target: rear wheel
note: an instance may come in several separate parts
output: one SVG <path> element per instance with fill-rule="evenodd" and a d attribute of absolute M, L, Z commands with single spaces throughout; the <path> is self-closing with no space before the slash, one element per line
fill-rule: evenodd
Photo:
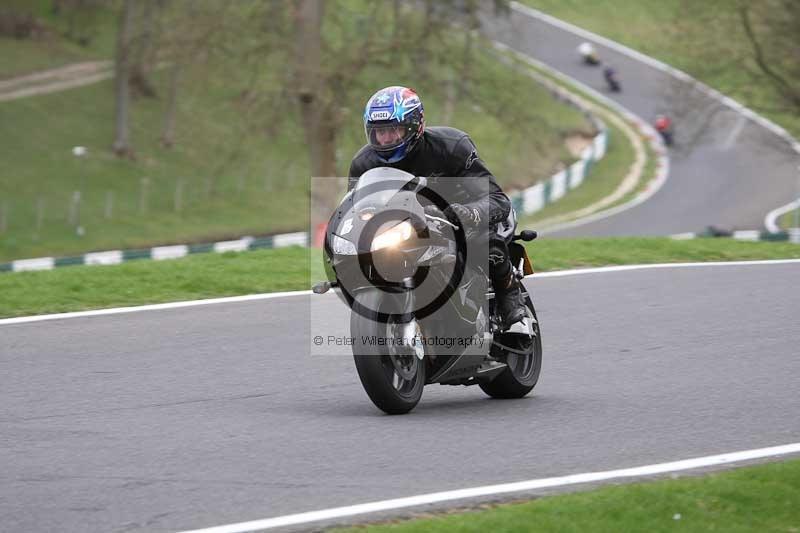
<path fill-rule="evenodd" d="M 362 304 L 361 310 L 376 310 L 362 313 L 351 312 L 351 334 L 354 339 L 353 348 L 354 359 L 360 380 L 368 396 L 377 407 L 389 414 L 403 414 L 412 410 L 421 398 L 426 378 L 424 352 L 421 329 L 416 319 L 403 323 L 391 320 L 384 322 L 377 320 L 377 310 L 381 309 L 382 291 L 376 290 L 363 291 L 354 298 Z"/>
<path fill-rule="evenodd" d="M 508 368 L 490 382 L 478 384 L 482 390 L 491 397 L 507 399 L 524 397 L 533 389 L 538 380 L 541 369 L 542 359 L 542 349 L 540 329 L 536 313 L 529 295 L 525 292 L 527 315 L 525 322 L 531 335 L 513 332 L 506 332 L 496 335 L 492 348 L 492 355 L 498 360 L 506 363 Z"/>

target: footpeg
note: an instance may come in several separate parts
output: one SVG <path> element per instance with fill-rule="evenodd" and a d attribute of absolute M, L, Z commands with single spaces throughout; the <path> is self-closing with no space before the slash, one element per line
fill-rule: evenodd
<path fill-rule="evenodd" d="M 488 359 L 483 362 L 475 375 L 475 379 L 482 381 L 487 380 L 491 380 L 506 369 L 508 368 L 507 364 L 492 359 Z"/>

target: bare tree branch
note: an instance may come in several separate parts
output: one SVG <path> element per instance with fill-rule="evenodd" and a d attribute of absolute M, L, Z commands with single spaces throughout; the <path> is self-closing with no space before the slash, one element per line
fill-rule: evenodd
<path fill-rule="evenodd" d="M 133 16 L 134 0 L 124 0 L 120 17 L 115 66 L 115 89 L 116 101 L 115 124 L 115 138 L 113 144 L 113 150 L 118 156 L 132 157 L 133 153 L 129 138 L 129 126 L 130 92 L 129 88 L 130 74 L 130 47 L 134 21 Z"/>
<path fill-rule="evenodd" d="M 782 95 L 794 105 L 800 107 L 800 91 L 796 90 L 786 79 L 773 69 L 765 57 L 763 49 L 754 31 L 750 15 L 750 5 L 744 4 L 739 10 L 740 17 L 743 27 L 752 47 L 754 54 L 754 59 L 759 68 L 773 83 Z"/>

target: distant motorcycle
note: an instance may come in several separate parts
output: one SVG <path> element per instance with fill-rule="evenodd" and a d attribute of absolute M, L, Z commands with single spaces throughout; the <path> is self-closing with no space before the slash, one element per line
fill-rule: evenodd
<path fill-rule="evenodd" d="M 328 222 L 323 251 L 330 280 L 314 284 L 313 293 L 324 293 L 332 287 L 338 288 L 351 310 L 350 330 L 355 364 L 362 385 L 372 402 L 389 415 L 407 413 L 417 405 L 426 384 L 477 385 L 490 396 L 498 398 L 520 398 L 529 393 L 538 381 L 542 359 L 542 348 L 539 324 L 532 301 L 523 286 L 528 316 L 504 331 L 495 310 L 494 293 L 486 271 L 471 264 L 465 257 L 465 232 L 443 216 L 427 214 L 421 199 L 428 189 L 428 180 L 391 168 L 375 168 L 362 175 L 353 190 L 346 195 Z M 512 241 L 509 246 L 516 275 L 520 278 L 533 272 L 524 247 Z M 433 287 L 439 295 L 430 303 L 423 302 L 421 286 Z M 514 240 L 530 241 L 536 238 L 535 231 L 522 231 Z M 516 223 L 513 212 L 503 229 L 513 233 Z"/>
<path fill-rule="evenodd" d="M 621 92 L 621 85 L 617 74 L 615 70 L 611 67 L 606 67 L 603 72 L 603 75 L 608 87 L 609 91 L 614 92 Z"/>
<path fill-rule="evenodd" d="M 654 123 L 654 126 L 661 136 L 665 145 L 668 146 L 672 146 L 674 141 L 674 134 L 672 120 L 665 115 L 658 115 Z"/>
<path fill-rule="evenodd" d="M 596 66 L 600 64 L 600 60 L 596 51 L 592 44 L 588 42 L 584 42 L 579 45 L 577 52 L 581 57 L 584 63 L 591 66 Z"/>

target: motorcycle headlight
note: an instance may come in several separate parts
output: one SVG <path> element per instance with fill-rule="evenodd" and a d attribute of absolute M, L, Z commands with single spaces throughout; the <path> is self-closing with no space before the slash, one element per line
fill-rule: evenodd
<path fill-rule="evenodd" d="M 357 255 L 355 244 L 339 236 L 334 234 L 332 241 L 332 248 L 334 254 L 343 255 Z"/>
<path fill-rule="evenodd" d="M 406 220 L 389 229 L 377 234 L 372 241 L 370 251 L 376 251 L 385 248 L 395 246 L 406 240 L 408 240 L 414 232 L 413 228 L 410 222 Z"/>

